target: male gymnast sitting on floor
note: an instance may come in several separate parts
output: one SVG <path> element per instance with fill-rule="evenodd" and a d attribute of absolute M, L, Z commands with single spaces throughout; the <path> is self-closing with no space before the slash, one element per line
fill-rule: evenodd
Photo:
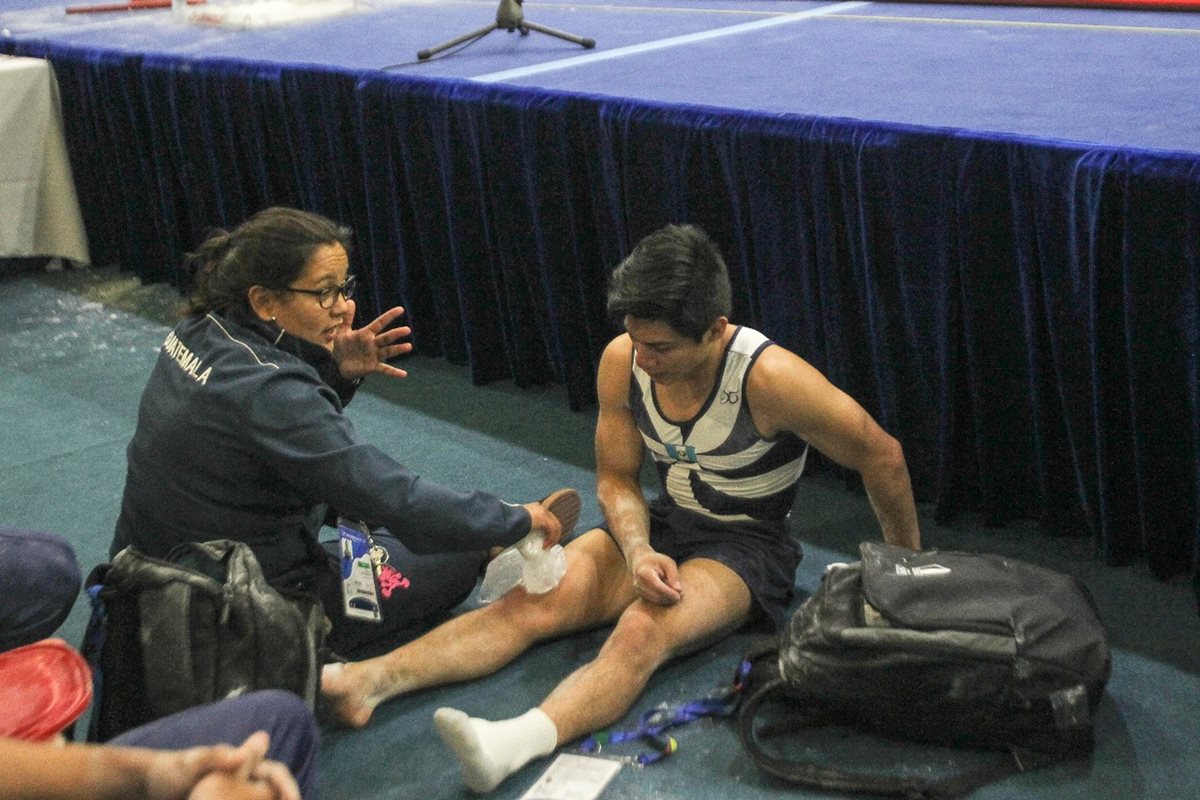
<path fill-rule="evenodd" d="M 753 330 L 730 323 L 731 289 L 725 263 L 710 238 L 693 226 L 667 226 L 644 239 L 613 274 L 607 309 L 626 329 L 606 347 L 598 372 L 599 415 L 595 434 L 598 497 L 608 525 L 580 535 L 566 547 L 567 571 L 560 585 L 543 596 L 515 590 L 494 603 L 452 619 L 414 641 L 376 659 L 325 668 L 322 691 L 344 723 L 364 726 L 378 703 L 407 691 L 489 675 L 539 641 L 616 622 L 596 658 L 567 677 L 536 707 L 512 720 L 488 721 L 445 707 L 433 717 L 440 734 L 460 760 L 466 786 L 479 793 L 490 791 L 527 762 L 616 721 L 633 705 L 656 669 L 670 659 L 699 650 L 747 624 L 779 624 L 790 602 L 801 550 L 786 525 L 809 445 L 860 475 L 887 542 L 918 549 L 921 535 L 902 447 L 862 407 L 807 362 Z M 657 466 L 662 496 L 648 504 L 639 485 L 639 470 L 647 452 Z"/>

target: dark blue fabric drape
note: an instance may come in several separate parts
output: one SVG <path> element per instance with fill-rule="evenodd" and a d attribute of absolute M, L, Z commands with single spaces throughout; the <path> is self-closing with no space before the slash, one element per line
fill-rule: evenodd
<path fill-rule="evenodd" d="M 210 225 L 229 226 L 268 204 L 292 204 L 325 213 L 356 228 L 365 315 L 397 303 L 406 305 L 418 350 L 468 365 L 475 381 L 561 382 L 574 408 L 591 403 L 597 356 L 614 329 L 603 313 L 606 273 L 640 237 L 668 221 L 691 221 L 708 229 L 725 250 L 735 285 L 735 320 L 756 326 L 809 360 L 865 405 L 905 446 L 918 497 L 935 503 L 942 520 L 970 510 L 995 523 L 1032 517 L 1056 532 L 1092 535 L 1113 564 L 1145 559 L 1157 575 L 1197 574 L 1200 479 L 1200 366 L 1197 359 L 1200 241 L 1200 164 L 1194 156 L 1107 149 L 855 122 L 751 114 L 359 72 L 114 54 L 24 43 L 11 50 L 51 58 L 60 82 L 70 149 L 95 261 L 120 264 L 149 280 L 182 281 L 174 266 Z"/>

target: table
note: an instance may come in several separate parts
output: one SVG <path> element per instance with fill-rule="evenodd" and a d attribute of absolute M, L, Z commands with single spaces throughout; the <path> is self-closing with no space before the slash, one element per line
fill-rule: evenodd
<path fill-rule="evenodd" d="M 65 145 L 57 85 L 51 65 L 43 59 L 0 56 L 0 257 L 52 257 L 83 265 L 90 263 L 88 244 Z"/>

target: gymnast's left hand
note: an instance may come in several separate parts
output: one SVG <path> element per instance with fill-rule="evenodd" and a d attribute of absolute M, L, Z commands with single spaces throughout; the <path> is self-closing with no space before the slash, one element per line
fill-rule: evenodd
<path fill-rule="evenodd" d="M 333 354 L 342 376 L 350 380 L 357 380 L 374 373 L 397 378 L 407 377 L 407 371 L 390 365 L 387 361 L 412 350 L 412 343 L 397 341 L 410 335 L 412 330 L 407 326 L 388 327 L 404 313 L 403 307 L 396 306 L 386 311 L 370 323 L 358 329 L 353 329 L 351 324 L 345 325 L 334 337 Z M 349 307 L 346 317 L 350 321 L 354 320 L 355 306 L 354 300 L 346 300 Z"/>

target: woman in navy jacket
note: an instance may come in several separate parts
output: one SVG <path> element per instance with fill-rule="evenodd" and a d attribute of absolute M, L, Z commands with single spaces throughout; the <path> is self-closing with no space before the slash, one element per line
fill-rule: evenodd
<path fill-rule="evenodd" d="M 512 545 L 535 528 L 545 532 L 547 548 L 564 535 L 559 517 L 578 516 L 579 499 L 574 490 L 561 490 L 542 503 L 512 504 L 480 491 L 460 491 L 425 480 L 359 436 L 343 410 L 362 378 L 372 373 L 401 378 L 407 374 L 386 361 L 411 350 L 408 327 L 390 327 L 404 311 L 395 307 L 355 330 L 354 276 L 349 273 L 349 230 L 317 215 L 284 207 L 261 211 L 231 232 L 217 231 L 192 255 L 196 279 L 182 321 L 167 335 L 141 400 L 136 430 L 127 450 L 128 472 L 111 555 L 130 545 L 161 558 L 179 543 L 223 538 L 248 542 L 273 585 L 319 593 L 334 627 L 327 642 L 342 655 L 370 641 L 385 640 L 390 647 L 423 631 L 471 592 L 488 549 Z M 333 513 L 381 527 L 373 537 L 388 553 L 379 574 L 384 625 L 348 620 L 342 616 L 336 543 L 321 547 L 317 534 Z"/>

